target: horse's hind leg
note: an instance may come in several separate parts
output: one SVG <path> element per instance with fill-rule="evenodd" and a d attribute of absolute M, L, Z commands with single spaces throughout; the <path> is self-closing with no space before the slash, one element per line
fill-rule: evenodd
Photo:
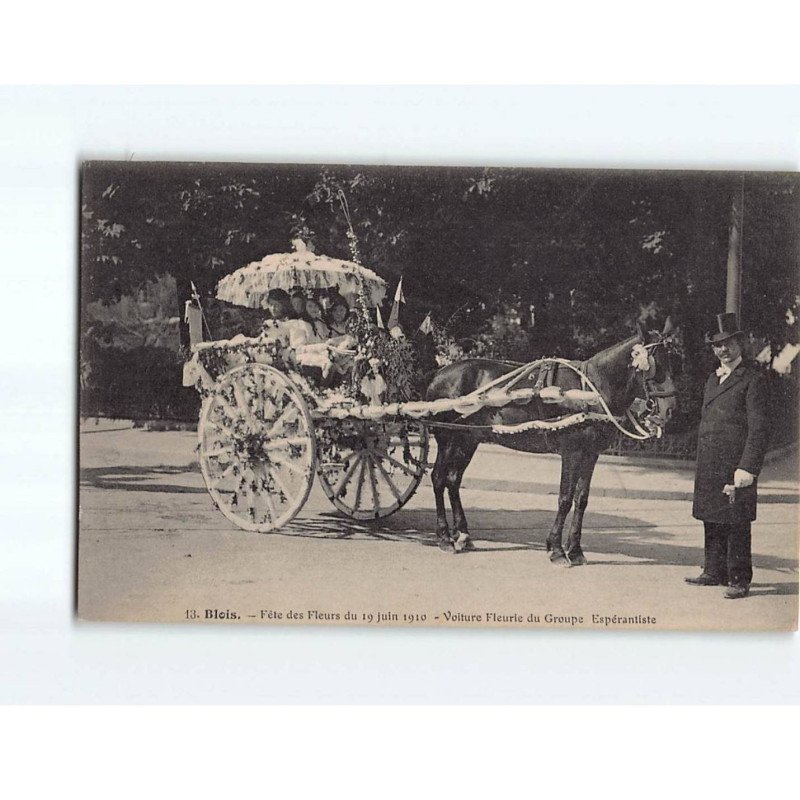
<path fill-rule="evenodd" d="M 581 547 L 582 524 L 585 511 L 587 506 L 593 473 L 599 454 L 595 452 L 584 452 L 578 465 L 576 477 L 576 485 L 574 502 L 575 506 L 569 534 L 566 545 L 566 557 L 569 562 L 570 566 L 579 566 L 587 563 Z"/>
<path fill-rule="evenodd" d="M 453 513 L 453 544 L 455 552 L 474 549 L 469 535 L 467 523 L 460 496 L 460 487 L 464 473 L 472 458 L 479 443 L 469 436 L 455 436 L 451 441 L 451 449 L 446 477 L 446 483 Z"/>
<path fill-rule="evenodd" d="M 580 451 L 572 450 L 566 450 L 561 453 L 562 462 L 557 514 L 546 542 L 546 548 L 550 555 L 550 561 L 556 564 L 567 565 L 566 555 L 562 545 L 563 527 L 567 516 L 572 506 L 577 478 L 577 471 L 581 455 Z"/>

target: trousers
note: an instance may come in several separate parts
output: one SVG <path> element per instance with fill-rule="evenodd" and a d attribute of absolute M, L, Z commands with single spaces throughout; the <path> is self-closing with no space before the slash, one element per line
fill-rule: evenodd
<path fill-rule="evenodd" d="M 731 585 L 748 587 L 752 580 L 751 526 L 749 522 L 734 525 L 709 522 L 704 522 L 705 532 L 705 561 L 704 572 L 709 575 Z"/>

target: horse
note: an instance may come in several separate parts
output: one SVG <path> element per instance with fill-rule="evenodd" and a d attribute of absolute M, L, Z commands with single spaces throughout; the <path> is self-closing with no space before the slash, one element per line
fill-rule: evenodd
<path fill-rule="evenodd" d="M 432 479 L 437 515 L 436 535 L 439 548 L 454 553 L 473 549 L 460 496 L 460 487 L 464 473 L 481 442 L 494 442 L 513 449 L 530 452 L 557 451 L 562 461 L 557 514 L 545 544 L 551 563 L 565 566 L 579 566 L 587 563 L 581 547 L 582 526 L 593 474 L 599 455 L 612 441 L 616 431 L 613 425 L 600 421 L 544 432 L 531 430 L 515 433 L 498 433 L 494 426 L 552 419 L 564 414 L 564 410 L 536 399 L 523 405 L 511 404 L 501 407 L 486 407 L 463 418 L 452 412 L 437 419 L 442 425 L 432 425 L 438 448 Z M 644 399 L 651 422 L 666 427 L 676 410 L 676 391 L 673 379 L 672 357 L 677 353 L 674 336 L 675 329 L 669 317 L 662 332 L 648 332 L 640 322 L 635 335 L 600 352 L 583 362 L 554 363 L 547 381 L 564 390 L 585 388 L 581 373 L 594 386 L 614 416 L 623 416 L 637 397 Z M 518 364 L 485 359 L 467 359 L 437 370 L 427 389 L 426 400 L 463 397 L 518 368 Z M 515 385 L 515 389 L 541 387 L 541 366 Z M 574 513 L 565 549 L 562 543 L 564 521 L 574 503 Z M 444 496 L 445 488 L 448 492 L 453 516 L 453 533 L 448 527 Z"/>

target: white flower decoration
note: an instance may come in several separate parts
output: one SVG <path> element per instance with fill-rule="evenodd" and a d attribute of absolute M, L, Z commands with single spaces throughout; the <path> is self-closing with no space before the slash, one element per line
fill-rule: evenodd
<path fill-rule="evenodd" d="M 631 352 L 632 365 L 640 372 L 646 372 L 650 370 L 649 354 L 645 346 L 641 344 L 635 344 Z"/>

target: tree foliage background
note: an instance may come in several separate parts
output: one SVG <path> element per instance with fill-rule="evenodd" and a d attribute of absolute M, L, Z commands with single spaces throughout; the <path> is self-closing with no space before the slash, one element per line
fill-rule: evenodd
<path fill-rule="evenodd" d="M 302 238 L 318 253 L 351 259 L 350 224 L 360 259 L 394 286 L 402 274 L 407 302 L 400 321 L 408 331 L 429 313 L 470 351 L 523 361 L 549 354 L 583 358 L 628 335 L 639 318 L 658 326 L 669 312 L 681 322 L 686 354 L 681 396 L 690 422 L 697 416 L 702 384 L 713 364 L 702 338 L 724 306 L 731 202 L 736 192 L 744 196 L 742 321 L 757 349 L 796 341 L 800 264 L 800 182 L 795 174 L 508 169 L 90 162 L 83 169 L 81 236 L 81 361 L 84 413 L 192 416 L 195 410 L 193 391 L 181 389 L 177 326 L 192 281 L 207 296 L 222 276 L 267 254 L 289 250 L 292 238 Z M 174 280 L 173 303 L 169 309 L 162 298 Z M 145 327 L 136 336 L 137 320 Z"/>

